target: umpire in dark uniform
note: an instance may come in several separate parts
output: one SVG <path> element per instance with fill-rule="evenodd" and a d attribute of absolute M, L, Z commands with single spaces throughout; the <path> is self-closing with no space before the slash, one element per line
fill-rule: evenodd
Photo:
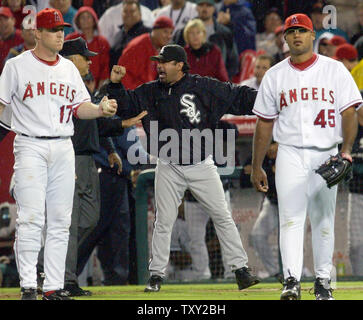
<path fill-rule="evenodd" d="M 127 155 L 129 148 L 137 148 L 138 152 L 147 156 L 136 134 L 136 128 L 126 128 L 124 132 L 121 136 L 111 137 L 116 150 L 122 161 L 122 173 L 118 173 L 116 168 L 111 168 L 107 159 L 107 151 L 103 148 L 100 149 L 101 152 L 94 155 L 96 165 L 99 170 L 101 204 L 100 211 L 100 218 L 96 228 L 93 230 L 79 248 L 77 270 L 77 274 L 81 273 L 93 250 L 97 247 L 97 256 L 100 262 L 103 273 L 103 284 L 107 286 L 112 285 L 124 285 L 127 283 L 129 274 L 129 245 L 131 226 L 130 220 L 129 199 L 129 191 L 128 186 L 131 179 L 130 175 L 132 170 L 137 169 L 137 166 L 133 166 L 128 162 Z M 127 139 L 134 133 L 135 139 Z"/>
<path fill-rule="evenodd" d="M 148 113 L 142 120 L 148 143 L 148 153 L 158 158 L 155 174 L 155 196 L 156 214 L 152 242 L 152 257 L 149 264 L 150 278 L 145 292 L 159 291 L 169 260 L 171 233 L 184 192 L 188 189 L 203 207 L 213 220 L 224 255 L 231 271 L 235 272 L 236 280 L 240 290 L 252 286 L 260 281 L 252 274 L 247 266 L 248 258 L 242 244 L 241 238 L 227 205 L 222 183 L 213 160 L 213 155 L 209 147 L 210 140 L 213 140 L 213 129 L 224 114 L 251 114 L 257 92 L 252 88 L 221 82 L 215 79 L 188 74 L 189 67 L 185 50 L 180 45 L 165 45 L 158 55 L 150 58 L 156 60 L 159 79 L 142 85 L 134 90 L 126 90 L 120 82 L 127 71 L 123 66 L 113 66 L 110 79 L 112 83 L 108 87 L 109 97 L 118 100 L 118 115 L 122 118 L 133 116 L 146 109 Z"/>
<path fill-rule="evenodd" d="M 108 152 L 108 160 L 111 167 L 117 166 L 118 175 L 122 169 L 122 163 L 120 158 L 116 152 L 111 138 L 105 138 L 112 136 L 117 136 L 123 133 L 123 126 L 131 125 L 137 122 L 139 118 L 121 121 L 118 119 L 107 119 L 103 118 L 91 120 L 83 120 L 73 117 L 74 129 L 74 134 L 72 137 L 72 141 L 75 152 L 75 168 L 76 176 L 74 197 L 69 239 L 66 261 L 65 280 L 64 289 L 68 291 L 70 296 L 87 296 L 92 295 L 90 291 L 81 289 L 78 284 L 78 278 L 76 273 L 77 267 L 77 263 L 78 249 L 92 231 L 97 225 L 100 213 L 100 191 L 99 178 L 93 155 L 100 151 L 100 144 Z M 65 41 L 62 50 L 59 54 L 66 58 L 70 59 L 75 65 L 83 78 L 88 74 L 90 61 L 89 58 L 98 54 L 88 50 L 85 40 L 79 37 L 71 40 Z M 42 252 L 39 257 L 39 273 L 43 270 Z M 97 103 L 99 99 L 91 94 L 92 102 Z"/>

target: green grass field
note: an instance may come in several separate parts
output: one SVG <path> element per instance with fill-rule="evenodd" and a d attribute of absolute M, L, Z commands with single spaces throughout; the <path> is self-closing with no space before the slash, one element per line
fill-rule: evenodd
<path fill-rule="evenodd" d="M 228 283 L 219 284 L 217 283 L 209 283 L 207 284 L 167 284 L 163 285 L 161 291 L 157 293 L 143 293 L 144 285 L 112 286 L 91 287 L 87 288 L 93 292 L 92 297 L 81 297 L 75 299 L 79 300 L 279 300 L 282 285 L 279 283 L 261 283 L 249 289 L 238 291 L 236 284 Z M 363 300 L 363 282 L 337 282 L 337 288 L 333 293 L 336 300 Z M 0 288 L 0 300 L 17 300 L 20 296 L 20 288 Z M 313 282 L 302 282 L 302 300 L 314 300 L 314 295 L 308 291 L 313 287 Z"/>

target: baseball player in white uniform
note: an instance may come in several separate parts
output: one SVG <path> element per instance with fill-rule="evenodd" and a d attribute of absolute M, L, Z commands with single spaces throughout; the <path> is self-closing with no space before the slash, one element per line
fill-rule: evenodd
<path fill-rule="evenodd" d="M 71 217 L 75 178 L 75 162 L 73 146 L 70 137 L 73 133 L 72 113 L 81 119 L 91 119 L 104 116 L 111 116 L 115 114 L 117 107 L 116 101 L 104 97 L 99 105 L 92 104 L 77 68 L 68 60 L 57 54 L 62 48 L 64 40 L 64 27 L 70 25 L 65 23 L 59 10 L 52 9 L 44 9 L 37 14 L 36 49 L 27 51 L 7 61 L 0 79 L 0 111 L 12 108 L 11 129 L 17 134 L 14 141 L 14 178 L 15 182 L 14 195 L 17 203 L 18 215 L 14 247 L 23 300 L 33 300 L 37 298 L 37 283 L 36 266 L 41 245 L 41 236 L 45 218 L 45 208 L 47 213 L 47 220 L 45 250 L 45 279 L 43 287 L 43 300 L 61 300 L 70 299 L 63 289 L 64 283 L 65 262 Z"/>
<path fill-rule="evenodd" d="M 279 207 L 280 243 L 284 277 L 284 285 L 281 295 L 282 300 L 300 299 L 300 278 L 302 273 L 304 228 L 305 218 L 308 211 L 311 224 L 315 277 L 314 292 L 317 300 L 333 300 L 330 279 L 334 246 L 334 223 L 337 187 L 328 188 L 325 182 L 315 171 L 330 155 L 335 155 L 338 151 L 338 144 L 342 143 L 340 151 L 345 159 L 351 160 L 350 152 L 357 132 L 357 119 L 355 107 L 362 102 L 360 93 L 353 79 L 343 64 L 330 58 L 313 53 L 313 43 L 315 36 L 310 18 L 303 14 L 294 14 L 286 19 L 284 29 L 284 37 L 290 48 L 291 57 L 284 60 L 268 70 L 263 79 L 256 99 L 253 111 L 258 117 L 254 136 L 251 180 L 257 190 L 265 193 L 268 189 L 266 175 L 261 166 L 272 136 L 279 146 L 276 162 L 276 184 Z"/>

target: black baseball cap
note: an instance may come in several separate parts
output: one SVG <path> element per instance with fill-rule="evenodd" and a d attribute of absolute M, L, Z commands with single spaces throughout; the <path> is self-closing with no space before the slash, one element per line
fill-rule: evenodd
<path fill-rule="evenodd" d="M 210 5 L 215 6 L 215 0 L 197 0 L 194 2 L 198 5 L 204 3 L 206 3 Z"/>
<path fill-rule="evenodd" d="M 63 56 L 69 56 L 78 54 L 84 56 L 89 57 L 96 56 L 98 53 L 90 51 L 88 48 L 86 41 L 83 38 L 79 37 L 78 38 L 69 40 L 66 40 L 63 45 L 63 49 L 58 53 Z"/>
<path fill-rule="evenodd" d="M 150 57 L 151 61 L 165 62 L 174 61 L 187 63 L 187 56 L 185 51 L 184 48 L 178 45 L 174 44 L 168 44 L 170 45 L 165 45 L 160 51 L 159 55 Z"/>

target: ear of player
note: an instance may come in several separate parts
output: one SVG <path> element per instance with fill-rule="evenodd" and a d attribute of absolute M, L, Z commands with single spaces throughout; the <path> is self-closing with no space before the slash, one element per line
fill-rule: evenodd
<path fill-rule="evenodd" d="M 352 159 L 349 155 L 339 152 L 337 155 L 329 157 L 329 159 L 322 164 L 317 170 L 315 170 L 317 174 L 320 174 L 327 184 L 328 188 L 330 188 L 339 183 L 343 180 L 348 181 L 352 178 Z"/>
<path fill-rule="evenodd" d="M 106 96 L 104 96 L 101 101 L 99 105 L 99 110 L 101 118 L 102 117 L 110 117 L 114 116 L 117 110 L 117 103 L 115 99 L 108 99 L 108 97 Z"/>

